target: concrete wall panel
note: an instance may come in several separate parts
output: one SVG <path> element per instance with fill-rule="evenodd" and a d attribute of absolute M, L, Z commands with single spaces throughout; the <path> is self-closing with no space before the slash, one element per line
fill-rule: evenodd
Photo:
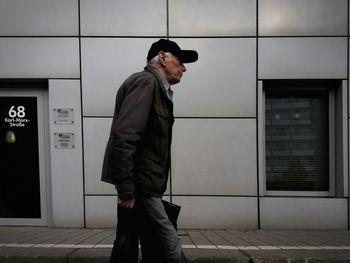
<path fill-rule="evenodd" d="M 257 199 L 248 197 L 174 197 L 174 203 L 181 205 L 181 213 L 178 222 L 179 228 L 202 228 L 209 229 L 214 228 L 226 229 L 235 228 L 252 229 L 257 228 Z"/>
<path fill-rule="evenodd" d="M 256 109 L 255 105 L 256 101 L 256 85 L 255 81 L 256 77 L 256 40 L 252 38 L 246 38 L 244 39 L 175 39 L 180 46 L 185 49 L 194 49 L 198 51 L 199 55 L 199 60 L 192 64 L 185 64 L 187 70 L 184 74 L 181 82 L 173 87 L 175 102 L 175 115 L 178 117 L 255 117 L 256 113 Z"/>
<path fill-rule="evenodd" d="M 256 0 L 221 0 L 217 1 L 205 0 L 169 0 L 169 22 L 170 36 L 235 36 L 239 35 L 244 36 L 254 36 L 256 33 Z"/>
<path fill-rule="evenodd" d="M 87 36 L 159 36 L 166 36 L 166 14 L 167 12 L 165 0 L 150 0 L 146 1 L 138 0 L 130 0 L 126 1 L 122 0 L 101 0 L 97 1 L 93 0 L 81 0 L 81 23 L 82 35 Z"/>
<path fill-rule="evenodd" d="M 347 229 L 347 200 L 345 199 L 308 198 L 274 198 L 261 198 L 260 204 L 261 210 L 261 227 L 265 229 Z"/>
<path fill-rule="evenodd" d="M 177 119 L 175 123 L 173 137 L 172 163 L 173 191 L 175 195 L 256 195 L 257 191 L 256 180 L 257 176 L 256 147 L 256 133 L 255 120 L 249 120 L 209 119 Z"/>
<path fill-rule="evenodd" d="M 346 38 L 264 38 L 259 40 L 259 57 L 258 74 L 260 79 L 316 79 L 339 78 L 347 78 L 347 42 Z"/>
<path fill-rule="evenodd" d="M 79 28 L 78 0 L 62 0 L 58 1 L 54 0 L 4 0 L 0 2 L 0 35 L 5 36 L 78 36 L 79 32 Z"/>
<path fill-rule="evenodd" d="M 347 0 L 335 0 L 331 1 L 327 0 L 310 0 L 306 1 L 302 0 L 259 0 L 259 36 L 283 36 L 324 35 L 347 35 Z"/>
<path fill-rule="evenodd" d="M 66 227 L 83 227 L 84 217 L 83 208 L 84 210 L 83 195 L 83 176 L 82 153 L 81 115 L 80 94 L 80 82 L 77 80 L 49 80 L 49 99 L 50 121 L 51 160 L 52 206 L 52 210 L 53 226 Z M 73 112 L 74 124 L 54 124 L 54 109 L 60 108 L 72 108 Z M 55 148 L 55 133 L 74 133 L 74 148 Z"/>
<path fill-rule="evenodd" d="M 0 78 L 80 78 L 79 63 L 79 42 L 78 38 L 0 38 Z"/>

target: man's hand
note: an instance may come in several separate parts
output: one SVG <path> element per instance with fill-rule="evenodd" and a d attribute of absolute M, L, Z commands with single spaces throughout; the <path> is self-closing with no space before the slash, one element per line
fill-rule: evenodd
<path fill-rule="evenodd" d="M 119 198 L 117 200 L 117 204 L 124 208 L 130 208 L 130 209 L 134 207 L 135 199 L 127 200 L 123 200 Z"/>

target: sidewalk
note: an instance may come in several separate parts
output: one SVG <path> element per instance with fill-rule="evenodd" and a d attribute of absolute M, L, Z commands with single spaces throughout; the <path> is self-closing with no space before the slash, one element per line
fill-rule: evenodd
<path fill-rule="evenodd" d="M 282 230 L 197 230 L 183 229 L 178 231 L 182 240 L 184 251 L 190 262 L 287 262 L 350 262 L 350 231 L 334 231 Z M 108 262 L 109 256 L 115 236 L 115 229 L 77 229 L 37 227 L 0 227 L 0 263 L 23 263 L 28 262 L 35 263 L 58 262 L 56 263 Z"/>

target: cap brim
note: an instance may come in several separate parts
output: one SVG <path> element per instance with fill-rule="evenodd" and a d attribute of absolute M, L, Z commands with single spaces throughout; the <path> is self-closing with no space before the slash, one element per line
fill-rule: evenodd
<path fill-rule="evenodd" d="M 196 51 L 192 50 L 181 50 L 181 52 L 179 58 L 180 59 L 182 63 L 192 63 L 198 60 L 198 53 Z"/>

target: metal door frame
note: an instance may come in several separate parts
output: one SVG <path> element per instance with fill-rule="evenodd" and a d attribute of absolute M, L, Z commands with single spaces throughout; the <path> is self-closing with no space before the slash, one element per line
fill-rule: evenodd
<path fill-rule="evenodd" d="M 49 215 L 48 211 L 49 197 L 48 193 L 49 185 L 49 149 L 48 151 L 49 143 L 49 139 L 48 128 L 46 127 L 48 123 L 48 93 L 47 89 L 0 89 L 0 97 L 8 96 L 9 97 L 37 97 L 37 108 L 38 130 L 39 169 L 40 191 L 41 218 L 0 218 L 0 225 L 44 226 L 47 226 L 49 222 Z"/>

